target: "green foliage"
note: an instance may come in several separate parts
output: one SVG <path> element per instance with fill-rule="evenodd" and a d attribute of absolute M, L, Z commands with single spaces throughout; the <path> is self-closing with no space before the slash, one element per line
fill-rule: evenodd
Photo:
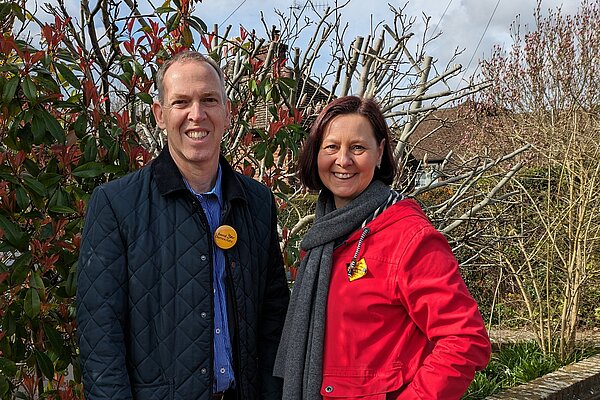
<path fill-rule="evenodd" d="M 279 212 L 279 222 L 284 227 L 282 230 L 282 243 L 284 263 L 289 273 L 288 279 L 291 281 L 295 280 L 295 276 L 299 265 L 300 257 L 300 244 L 302 236 L 306 233 L 312 224 L 309 223 L 299 226 L 300 221 L 303 217 L 314 213 L 314 210 L 317 196 L 313 194 L 307 194 L 301 197 L 295 197 L 282 202 Z"/>
<path fill-rule="evenodd" d="M 555 354 L 545 354 L 534 340 L 526 342 L 507 344 L 502 346 L 499 351 L 493 354 L 488 365 L 483 371 L 477 372 L 474 379 L 463 398 L 471 400 L 482 399 L 507 389 L 530 381 L 558 369 L 563 366 L 583 359 L 597 353 L 597 349 L 587 348 L 578 349 L 567 359 L 561 362 L 559 356 Z"/>

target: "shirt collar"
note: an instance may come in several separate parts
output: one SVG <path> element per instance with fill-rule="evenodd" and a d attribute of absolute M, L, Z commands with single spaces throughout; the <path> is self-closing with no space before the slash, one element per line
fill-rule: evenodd
<path fill-rule="evenodd" d="M 214 187 L 210 191 L 203 193 L 196 193 L 191 187 L 185 177 L 182 177 L 185 184 L 189 191 L 197 197 L 200 196 L 215 195 L 221 207 L 223 203 L 222 200 L 222 187 L 221 183 L 222 179 L 222 171 L 219 163 L 217 171 L 217 176 Z"/>

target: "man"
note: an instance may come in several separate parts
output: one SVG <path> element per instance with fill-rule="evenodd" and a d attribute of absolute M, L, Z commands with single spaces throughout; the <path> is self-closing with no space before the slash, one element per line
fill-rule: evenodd
<path fill-rule="evenodd" d="M 158 126 L 166 130 L 168 145 L 150 165 L 125 177 L 98 187 L 89 202 L 78 267 L 78 323 L 83 381 L 86 399 L 264 400 L 281 398 L 281 382 L 271 374 L 289 299 L 289 295 L 278 241 L 274 198 L 266 187 L 234 171 L 219 152 L 222 136 L 230 124 L 230 104 L 226 98 L 222 72 L 216 63 L 196 52 L 183 52 L 164 64 L 157 74 L 158 100 L 152 106 Z"/>

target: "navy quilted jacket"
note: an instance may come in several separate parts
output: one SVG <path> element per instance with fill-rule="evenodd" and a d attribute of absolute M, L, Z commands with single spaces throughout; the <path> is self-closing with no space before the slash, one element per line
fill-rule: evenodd
<path fill-rule="evenodd" d="M 156 160 L 141 170 L 96 188 L 89 202 L 79 260 L 77 314 L 81 361 L 86 399 L 210 400 L 213 379 L 213 305 L 211 237 L 206 218 L 200 205 L 187 189 L 166 147 Z M 237 244 L 226 252 L 228 310 L 234 353 L 234 364 L 238 398 L 245 400 L 281 399 L 281 382 L 272 376 L 272 368 L 287 308 L 289 296 L 276 230 L 276 214 L 273 196 L 266 187 L 237 173 L 221 158 L 224 203 L 222 222 L 235 228 L 238 234 Z"/>

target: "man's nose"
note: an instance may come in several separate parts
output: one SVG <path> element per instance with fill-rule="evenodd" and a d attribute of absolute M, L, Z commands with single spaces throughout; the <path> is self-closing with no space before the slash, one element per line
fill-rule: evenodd
<path fill-rule="evenodd" d="M 206 118 L 206 113 L 204 108 L 203 105 L 198 102 L 193 102 L 190 106 L 190 107 L 188 115 L 188 119 L 191 121 L 197 121 L 202 120 Z"/>

